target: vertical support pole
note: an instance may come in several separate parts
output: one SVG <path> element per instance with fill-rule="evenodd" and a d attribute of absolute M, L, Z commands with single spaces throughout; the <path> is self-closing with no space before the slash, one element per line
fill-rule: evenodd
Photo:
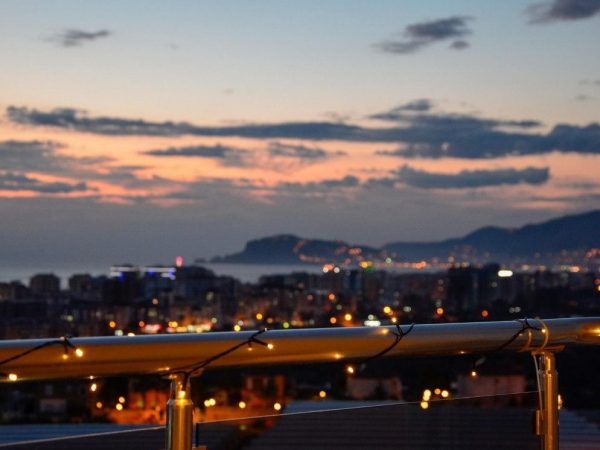
<path fill-rule="evenodd" d="M 174 374 L 171 378 L 170 397 L 167 403 L 166 445 L 166 450 L 192 450 L 193 416 L 193 403 L 191 399 L 191 393 L 189 377 L 184 374 Z"/>
<path fill-rule="evenodd" d="M 541 388 L 540 405 L 542 444 L 543 450 L 558 450 L 559 446 L 559 421 L 558 398 L 558 373 L 557 373 L 554 353 L 550 351 L 544 350 L 534 355 L 538 362 L 538 382 Z"/>

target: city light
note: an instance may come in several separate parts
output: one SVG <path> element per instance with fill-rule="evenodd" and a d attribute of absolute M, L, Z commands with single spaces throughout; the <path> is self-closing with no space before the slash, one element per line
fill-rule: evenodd
<path fill-rule="evenodd" d="M 439 388 L 435 388 L 434 390 L 434 394 L 436 395 L 440 395 L 441 393 L 441 389 Z"/>
<path fill-rule="evenodd" d="M 383 311 L 384 313 L 389 315 L 390 314 L 392 313 L 392 310 L 390 306 L 384 306 Z"/>
<path fill-rule="evenodd" d="M 97 391 L 97 387 L 98 387 L 96 383 L 92 383 L 90 387 L 90 391 L 95 392 Z"/>
<path fill-rule="evenodd" d="M 470 376 L 474 378 L 478 376 L 478 374 L 476 370 L 472 370 L 470 373 Z"/>
<path fill-rule="evenodd" d="M 348 365 L 346 368 L 346 372 L 349 374 L 354 374 L 355 372 L 355 370 L 353 366 L 352 365 Z"/>
<path fill-rule="evenodd" d="M 116 328 L 117 325 L 115 321 L 114 320 L 110 320 L 108 324 L 110 328 Z"/>
<path fill-rule="evenodd" d="M 337 318 L 335 317 L 331 317 L 329 320 L 331 324 L 336 324 L 337 322 Z"/>
<path fill-rule="evenodd" d="M 236 333 L 237 332 L 241 331 L 241 326 L 237 324 L 235 325 L 234 325 L 233 329 Z"/>
<path fill-rule="evenodd" d="M 240 401 L 238 404 L 239 408 L 241 409 L 245 409 L 246 407 L 246 403 L 244 401 Z"/>
<path fill-rule="evenodd" d="M 441 393 L 442 398 L 447 398 L 449 395 L 449 391 L 445 390 L 442 390 Z"/>
<path fill-rule="evenodd" d="M 425 410 L 429 408 L 429 403 L 426 401 L 421 401 L 420 403 L 420 407 Z"/>
<path fill-rule="evenodd" d="M 489 315 L 489 311 L 485 309 L 481 311 L 481 315 L 483 318 L 487 318 Z"/>
<path fill-rule="evenodd" d="M 272 350 L 274 349 L 274 344 L 270 343 L 267 344 L 267 349 Z"/>
<path fill-rule="evenodd" d="M 344 320 L 347 321 L 351 321 L 352 319 L 352 315 L 350 313 L 346 313 L 344 316 Z"/>
<path fill-rule="evenodd" d="M 444 309 L 442 307 L 438 307 L 436 310 L 436 314 L 440 316 L 442 316 L 444 313 Z"/>
<path fill-rule="evenodd" d="M 322 398 L 326 398 L 327 394 L 326 391 L 322 390 L 319 393 L 319 397 Z"/>
<path fill-rule="evenodd" d="M 125 397 L 121 396 L 118 398 L 118 402 L 122 404 L 125 403 L 126 400 Z"/>
<path fill-rule="evenodd" d="M 513 271 L 505 269 L 502 269 L 498 271 L 497 276 L 503 278 L 512 277 L 513 275 Z"/>
<path fill-rule="evenodd" d="M 84 353 L 82 349 L 78 348 L 75 349 L 75 354 L 76 356 L 81 358 L 82 356 L 83 358 Z"/>
<path fill-rule="evenodd" d="M 103 403 L 101 402 L 96 402 L 96 405 L 95 405 L 97 409 L 101 409 L 103 407 Z"/>
<path fill-rule="evenodd" d="M 423 391 L 422 399 L 425 401 L 429 401 L 431 398 L 432 393 L 431 390 L 427 389 Z"/>
<path fill-rule="evenodd" d="M 116 404 L 115 408 L 119 411 L 122 411 L 124 408 L 122 404 L 121 403 L 117 403 L 119 404 Z"/>
<path fill-rule="evenodd" d="M 255 317 L 256 317 L 257 320 L 262 320 L 263 318 L 263 314 L 261 313 L 257 313 Z"/>
<path fill-rule="evenodd" d="M 18 380 L 18 378 L 17 374 L 13 373 L 9 373 L 11 374 L 8 374 L 8 379 L 9 381 L 13 381 L 13 382 Z"/>
<path fill-rule="evenodd" d="M 274 410 L 279 411 L 282 409 L 282 405 L 278 402 L 276 402 L 273 406 Z"/>

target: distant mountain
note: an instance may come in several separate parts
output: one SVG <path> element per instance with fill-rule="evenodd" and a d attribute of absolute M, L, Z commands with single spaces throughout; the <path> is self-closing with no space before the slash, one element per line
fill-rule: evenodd
<path fill-rule="evenodd" d="M 393 253 L 401 259 L 425 259 L 433 257 L 447 255 L 470 248 L 479 254 L 487 253 L 499 257 L 516 257 L 529 256 L 537 253 L 542 254 L 555 253 L 565 250 L 587 249 L 600 247 L 600 211 L 593 211 L 587 213 L 554 219 L 540 224 L 527 225 L 521 228 L 511 229 L 495 227 L 485 227 L 477 230 L 461 238 L 452 239 L 431 243 L 416 243 L 398 242 L 386 244 L 383 249 L 389 253 Z"/>
<path fill-rule="evenodd" d="M 212 258 L 212 262 L 263 264 L 288 264 L 309 263 L 318 264 L 335 261 L 340 262 L 355 254 L 363 254 L 368 258 L 378 258 L 381 250 L 366 246 L 352 246 L 346 242 L 315 239 L 305 239 L 294 235 L 284 234 L 249 241 L 241 252 L 221 257 Z"/>
<path fill-rule="evenodd" d="M 288 234 L 272 236 L 249 241 L 241 252 L 221 257 L 214 258 L 211 262 L 262 264 L 287 264 L 308 263 L 319 264 L 332 262 L 341 263 L 352 263 L 362 259 L 381 260 L 388 256 L 401 261 L 415 261 L 439 258 L 444 260 L 449 256 L 458 255 L 484 255 L 497 258 L 528 257 L 537 254 L 554 254 L 566 250 L 583 250 L 593 248 L 600 248 L 600 210 L 577 215 L 567 216 L 542 223 L 511 229 L 490 226 L 479 229 L 461 238 L 456 238 L 435 242 L 393 242 L 378 248 L 360 245 L 351 245 L 342 241 L 308 239 Z"/>

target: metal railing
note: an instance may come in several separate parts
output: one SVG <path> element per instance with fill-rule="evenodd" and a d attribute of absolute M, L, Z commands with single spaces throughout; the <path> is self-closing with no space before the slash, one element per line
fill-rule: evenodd
<path fill-rule="evenodd" d="M 483 354 L 496 351 L 529 352 L 534 356 L 538 369 L 537 374 L 540 393 L 540 406 L 537 416 L 537 427 L 545 449 L 558 449 L 558 389 L 554 353 L 568 345 L 581 344 L 600 345 L 600 318 L 542 319 L 495 322 L 456 323 L 344 328 L 276 330 L 133 336 L 88 337 L 57 340 L 40 339 L 0 341 L 0 370 L 8 381 L 104 376 L 134 374 L 161 374 L 171 378 L 171 393 L 167 411 L 166 445 L 168 450 L 188 450 L 192 448 L 192 407 L 189 378 L 201 374 L 206 367 L 239 367 L 243 366 L 368 360 L 374 356 L 443 355 Z"/>

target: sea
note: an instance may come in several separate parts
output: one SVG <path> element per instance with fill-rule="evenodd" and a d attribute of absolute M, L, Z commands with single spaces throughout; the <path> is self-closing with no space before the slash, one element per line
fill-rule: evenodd
<path fill-rule="evenodd" d="M 72 274 L 89 274 L 94 276 L 109 275 L 110 266 L 94 264 L 76 265 L 46 264 L 44 265 L 29 265 L 24 267 L 5 265 L 0 265 L 0 282 L 5 282 L 17 280 L 27 284 L 33 275 L 42 273 L 46 274 L 51 273 L 59 277 L 64 288 Z M 306 264 L 290 265 L 232 264 L 226 263 L 201 263 L 200 266 L 205 267 L 213 271 L 218 275 L 231 276 L 243 282 L 255 284 L 262 275 L 284 274 L 298 272 L 319 273 L 323 268 L 319 265 L 310 265 Z"/>

